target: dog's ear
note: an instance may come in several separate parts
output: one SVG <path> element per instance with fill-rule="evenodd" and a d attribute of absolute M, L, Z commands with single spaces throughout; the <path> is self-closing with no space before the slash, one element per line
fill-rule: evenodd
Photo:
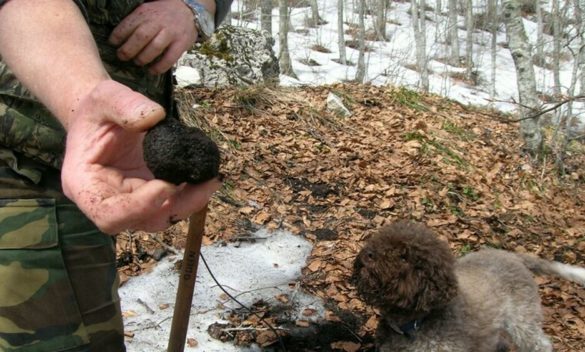
<path fill-rule="evenodd" d="M 423 311 L 427 312 L 433 309 L 442 307 L 449 303 L 457 294 L 457 281 L 454 270 L 454 259 L 449 251 L 448 247 L 443 250 L 437 251 L 432 255 L 424 258 L 426 263 L 417 270 L 417 279 L 421 283 L 420 290 L 417 295 L 416 306 L 416 311 Z"/>

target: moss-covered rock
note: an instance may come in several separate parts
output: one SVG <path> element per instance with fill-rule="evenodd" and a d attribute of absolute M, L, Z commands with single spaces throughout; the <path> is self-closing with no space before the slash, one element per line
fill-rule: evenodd
<path fill-rule="evenodd" d="M 179 62 L 179 65 L 192 67 L 198 70 L 200 78 L 200 82 L 189 82 L 192 86 L 219 87 L 231 85 L 242 86 L 257 84 L 278 83 L 279 69 L 278 61 L 273 51 L 274 39 L 266 32 L 231 26 L 223 26 L 206 42 L 198 45 L 192 50 L 185 54 Z"/>

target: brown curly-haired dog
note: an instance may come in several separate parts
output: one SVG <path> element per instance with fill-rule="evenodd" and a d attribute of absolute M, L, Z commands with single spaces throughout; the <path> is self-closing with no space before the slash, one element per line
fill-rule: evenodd
<path fill-rule="evenodd" d="M 381 316 L 376 338 L 380 351 L 423 352 L 485 352 L 508 351 L 510 341 L 521 352 L 531 352 L 552 351 L 551 343 L 541 329 L 542 315 L 538 290 L 531 272 L 554 275 L 585 284 L 585 269 L 540 259 L 532 256 L 485 248 L 456 260 L 445 242 L 438 239 L 430 229 L 421 224 L 402 221 L 385 227 L 367 241 L 355 260 L 352 279 L 365 302 L 379 309 Z"/>

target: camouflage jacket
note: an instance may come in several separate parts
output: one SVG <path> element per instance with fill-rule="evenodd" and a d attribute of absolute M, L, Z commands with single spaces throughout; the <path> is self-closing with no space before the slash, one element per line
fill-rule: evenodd
<path fill-rule="evenodd" d="M 11 166 L 15 171 L 33 180 L 38 177 L 33 170 L 23 170 L 19 166 L 13 152 L 57 169 L 61 166 L 65 142 L 65 131 L 57 119 L 39 102 L 31 94 L 16 78 L 0 57 L 0 161 Z M 107 40 L 114 27 L 145 0 L 121 0 L 117 1 L 101 0 L 75 0 L 87 21 L 95 39 L 103 62 L 112 78 L 147 96 L 163 105 L 169 113 L 172 108 L 172 78 L 170 73 L 158 76 L 149 75 L 144 68 L 136 66 L 131 62 L 122 62 L 116 58 L 116 49 L 108 44 Z M 216 23 L 220 23 L 225 17 L 231 4 L 231 0 L 217 0 Z M 0 6 L 6 1 L 0 0 Z M 3 159 L 2 155 L 10 155 Z"/>

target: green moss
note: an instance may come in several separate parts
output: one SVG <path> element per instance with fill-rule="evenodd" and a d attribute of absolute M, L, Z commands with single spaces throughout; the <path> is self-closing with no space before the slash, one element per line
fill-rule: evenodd
<path fill-rule="evenodd" d="M 427 111 L 429 110 L 422 101 L 421 95 L 417 92 L 404 87 L 402 87 L 392 91 L 391 96 L 393 102 L 400 105 L 409 107 L 415 110 L 422 111 Z"/>
<path fill-rule="evenodd" d="M 230 48 L 228 44 L 228 37 L 226 33 L 222 31 L 217 33 L 216 34 L 213 40 L 205 42 L 198 48 L 198 52 L 208 57 L 214 57 L 227 62 L 232 62 L 235 60 L 231 53 Z"/>
<path fill-rule="evenodd" d="M 442 129 L 449 133 L 457 136 L 463 140 L 466 141 L 470 141 L 476 138 L 475 134 L 472 132 L 464 129 L 454 123 L 449 121 L 445 121 L 442 126 Z"/>

